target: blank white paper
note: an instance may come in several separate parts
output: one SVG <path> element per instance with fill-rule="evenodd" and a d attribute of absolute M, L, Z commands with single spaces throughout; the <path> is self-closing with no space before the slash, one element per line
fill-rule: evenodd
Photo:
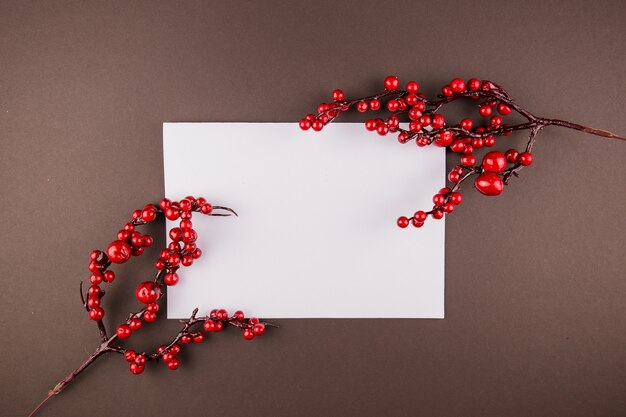
<path fill-rule="evenodd" d="M 165 123 L 164 128 L 165 193 L 168 198 L 180 199 L 188 195 L 205 197 L 211 204 L 232 207 L 240 217 L 212 217 L 195 214 L 192 220 L 199 236 L 197 243 L 204 253 L 191 267 L 179 269 L 180 283 L 168 289 L 168 318 L 186 318 L 196 306 L 203 314 L 214 308 L 225 308 L 231 312 L 240 309 L 251 315 L 267 318 L 444 318 L 444 221 L 428 220 L 422 228 L 398 229 L 396 217 L 432 207 L 432 195 L 445 185 L 445 150 L 437 147 L 418 148 L 413 142 L 401 146 L 393 136 L 382 137 L 365 129 L 362 123 L 332 123 L 321 132 L 301 131 L 296 123 Z"/>

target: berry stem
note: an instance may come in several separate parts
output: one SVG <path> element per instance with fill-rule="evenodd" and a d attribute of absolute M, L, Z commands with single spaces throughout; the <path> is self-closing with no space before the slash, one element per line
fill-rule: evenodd
<path fill-rule="evenodd" d="M 53 397 L 57 395 L 81 373 L 101 356 L 112 351 L 108 346 L 108 342 L 103 342 L 93 354 L 89 356 L 86 361 L 62 380 L 56 384 L 54 388 L 48 392 L 47 396 L 37 405 L 29 415 L 29 417 L 33 416 L 41 409 L 43 405 Z"/>

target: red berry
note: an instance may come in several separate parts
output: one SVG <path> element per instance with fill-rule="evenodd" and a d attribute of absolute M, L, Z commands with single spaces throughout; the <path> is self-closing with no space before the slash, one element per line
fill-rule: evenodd
<path fill-rule="evenodd" d="M 168 369 L 173 370 L 177 370 L 180 365 L 180 361 L 176 358 L 171 358 L 167 363 L 167 365 Z"/>
<path fill-rule="evenodd" d="M 384 123 L 379 123 L 376 128 L 377 133 L 382 136 L 386 135 L 389 131 L 389 126 L 388 126 Z"/>
<path fill-rule="evenodd" d="M 308 130 L 311 126 L 311 121 L 307 119 L 301 119 L 299 123 L 300 128 L 303 130 Z"/>
<path fill-rule="evenodd" d="M 389 100 L 387 103 L 387 108 L 390 112 L 394 112 L 398 110 L 399 106 L 399 102 L 396 100 Z"/>
<path fill-rule="evenodd" d="M 142 321 L 138 318 L 134 317 L 136 318 L 132 318 L 129 322 L 128 325 L 132 331 L 134 331 L 139 330 L 142 326 Z"/>
<path fill-rule="evenodd" d="M 517 162 L 517 160 L 519 153 L 516 149 L 510 149 L 505 152 L 505 156 L 508 162 L 513 163 Z"/>
<path fill-rule="evenodd" d="M 94 308 L 89 310 L 89 315 L 90 319 L 96 321 L 101 320 L 104 316 L 104 310 L 100 307 L 96 307 Z"/>
<path fill-rule="evenodd" d="M 479 175 L 476 179 L 474 183 L 475 188 L 481 193 L 487 196 L 496 196 L 500 194 L 503 190 L 504 185 L 502 179 L 496 174 L 492 172 L 486 172 Z"/>
<path fill-rule="evenodd" d="M 419 222 L 423 222 L 426 220 L 427 216 L 425 212 L 420 210 L 421 211 L 417 211 L 414 215 L 414 219 L 418 221 Z"/>
<path fill-rule="evenodd" d="M 200 343 L 204 340 L 204 336 L 202 333 L 198 332 L 192 335 L 194 343 Z"/>
<path fill-rule="evenodd" d="M 368 110 L 368 106 L 369 107 L 367 102 L 362 101 L 357 104 L 357 110 L 360 112 L 364 112 Z"/>
<path fill-rule="evenodd" d="M 147 222 L 151 222 L 155 220 L 157 214 L 155 209 L 153 208 L 147 208 L 149 209 L 144 209 L 141 216 L 143 220 Z"/>
<path fill-rule="evenodd" d="M 453 135 L 452 132 L 448 131 L 441 131 L 436 137 L 434 141 L 436 145 L 442 147 L 446 147 L 451 144 L 453 139 Z"/>
<path fill-rule="evenodd" d="M 135 375 L 139 375 L 140 374 L 144 371 L 145 367 L 144 365 L 139 365 L 134 362 L 130 364 L 130 372 Z"/>
<path fill-rule="evenodd" d="M 146 311 L 143 315 L 142 317 L 145 322 L 153 322 L 156 320 L 157 316 L 155 313 L 148 311 Z"/>
<path fill-rule="evenodd" d="M 179 280 L 179 276 L 175 273 L 169 273 L 164 276 L 164 283 L 169 286 L 173 286 L 177 284 Z"/>
<path fill-rule="evenodd" d="M 151 303 L 147 305 L 146 306 L 146 311 L 151 313 L 155 313 L 159 311 L 159 305 L 155 303 Z"/>
<path fill-rule="evenodd" d="M 480 80 L 479 80 L 475 78 L 472 78 L 468 81 L 467 86 L 470 91 L 476 91 L 480 89 L 481 84 Z"/>
<path fill-rule="evenodd" d="M 187 344 L 191 343 L 193 339 L 192 338 L 189 334 L 185 334 L 181 336 L 180 341 L 183 344 Z"/>
<path fill-rule="evenodd" d="M 116 332 L 117 336 L 121 339 L 125 339 L 130 337 L 132 335 L 132 331 L 129 325 L 125 324 L 121 324 L 117 329 Z"/>
<path fill-rule="evenodd" d="M 461 158 L 461 162 L 463 165 L 470 166 L 474 166 L 474 165 L 476 162 L 476 158 L 472 155 L 465 155 Z"/>
<path fill-rule="evenodd" d="M 457 172 L 453 170 L 448 175 L 448 180 L 451 182 L 456 182 L 459 180 L 460 176 Z"/>
<path fill-rule="evenodd" d="M 496 140 L 494 136 L 489 136 L 485 138 L 484 138 L 483 142 L 484 146 L 489 147 L 495 146 Z"/>
<path fill-rule="evenodd" d="M 438 219 L 438 220 L 443 218 L 444 216 L 444 212 L 441 210 L 434 210 L 431 215 L 434 219 Z"/>
<path fill-rule="evenodd" d="M 201 212 L 206 215 L 210 214 L 212 212 L 213 208 L 211 204 L 207 203 L 203 203 L 201 206 Z"/>
<path fill-rule="evenodd" d="M 159 286 L 155 283 L 151 281 L 144 281 L 137 286 L 136 293 L 136 297 L 141 303 L 146 304 L 154 303 L 158 299 L 160 295 L 160 290 Z"/>
<path fill-rule="evenodd" d="M 410 93 L 417 93 L 419 89 L 419 85 L 418 83 L 414 81 L 411 81 L 406 84 L 406 90 Z"/>
<path fill-rule="evenodd" d="M 374 99 L 370 101 L 369 106 L 371 110 L 375 111 L 379 109 L 381 105 L 379 100 L 378 99 Z"/>
<path fill-rule="evenodd" d="M 228 319 L 228 315 L 227 311 L 223 309 L 219 309 L 216 313 L 216 318 L 221 321 L 225 321 Z"/>
<path fill-rule="evenodd" d="M 391 91 L 397 90 L 399 86 L 399 81 L 397 77 L 392 75 L 389 76 L 384 79 L 384 85 L 386 90 Z"/>
<path fill-rule="evenodd" d="M 502 115 L 505 116 L 511 113 L 511 108 L 505 104 L 503 103 L 499 103 L 497 107 L 498 112 Z"/>
<path fill-rule="evenodd" d="M 435 129 L 441 129 L 445 124 L 445 119 L 443 115 L 439 114 L 434 114 L 432 120 L 432 127 Z"/>
<path fill-rule="evenodd" d="M 265 330 L 265 325 L 260 323 L 256 324 L 252 327 L 252 332 L 253 332 L 255 336 L 260 336 L 264 334 Z"/>
<path fill-rule="evenodd" d="M 406 228 L 409 224 L 409 221 L 407 217 L 403 216 L 402 216 L 397 219 L 397 223 L 398 227 L 402 228 Z"/>
<path fill-rule="evenodd" d="M 97 308 L 95 307 L 100 307 L 101 303 L 101 299 L 98 297 L 88 297 L 87 302 L 87 307 L 90 309 Z"/>
<path fill-rule="evenodd" d="M 420 132 L 422 130 L 422 126 L 420 122 L 416 121 L 413 121 L 409 123 L 409 130 L 414 133 Z"/>
<path fill-rule="evenodd" d="M 178 207 L 170 207 L 166 209 L 165 213 L 165 217 L 169 220 L 173 221 L 178 219 L 180 215 L 180 211 Z"/>
<path fill-rule="evenodd" d="M 465 91 L 466 87 L 464 81 L 460 78 L 455 78 L 450 82 L 450 86 L 451 90 L 455 93 L 461 93 Z"/>
<path fill-rule="evenodd" d="M 252 330 L 248 329 L 245 329 L 243 332 L 243 337 L 247 340 L 252 340 L 255 336 L 255 335 Z"/>
<path fill-rule="evenodd" d="M 91 285 L 88 290 L 88 295 L 91 297 L 97 297 L 101 296 L 102 292 L 101 288 L 97 285 Z"/>
<path fill-rule="evenodd" d="M 493 151 L 488 153 L 483 157 L 482 166 L 485 171 L 493 172 L 498 173 L 504 171 L 507 163 L 506 158 L 504 154 L 498 151 Z"/>
<path fill-rule="evenodd" d="M 434 195 L 432 200 L 435 205 L 439 206 L 445 203 L 445 197 L 441 194 L 437 194 L 435 195 Z"/>
<path fill-rule="evenodd" d="M 136 352 L 133 350 L 127 350 L 124 354 L 124 359 L 128 362 L 133 362 L 136 356 Z"/>
<path fill-rule="evenodd" d="M 444 212 L 449 214 L 450 213 L 454 210 L 454 205 L 451 203 L 447 203 L 442 206 L 442 209 Z"/>
<path fill-rule="evenodd" d="M 445 85 L 447 86 L 442 87 L 442 95 L 445 97 L 450 97 L 453 95 L 453 91 L 450 87 L 450 86 Z"/>
<path fill-rule="evenodd" d="M 517 159 L 520 165 L 524 166 L 528 166 L 532 164 L 533 162 L 533 155 L 529 152 L 524 152 L 520 153 Z"/>
<path fill-rule="evenodd" d="M 339 89 L 337 89 L 332 92 L 332 99 L 335 101 L 341 101 L 343 100 L 345 96 L 343 91 Z"/>
<path fill-rule="evenodd" d="M 245 316 L 243 311 L 239 310 L 237 310 L 234 314 L 234 316 L 235 320 L 240 321 L 244 320 Z"/>
<path fill-rule="evenodd" d="M 207 320 L 203 323 L 203 327 L 206 332 L 213 332 L 215 328 L 215 322 L 211 320 Z"/>
<path fill-rule="evenodd" d="M 116 240 L 109 245 L 107 249 L 107 255 L 111 262 L 116 263 L 123 263 L 130 259 L 131 255 L 131 249 L 130 245 L 126 242 L 121 240 Z"/>
<path fill-rule="evenodd" d="M 496 115 L 491 118 L 490 123 L 491 126 L 499 126 L 502 122 L 502 117 Z"/>
<path fill-rule="evenodd" d="M 462 196 L 460 193 L 454 192 L 452 193 L 451 194 L 449 199 L 450 203 L 451 203 L 455 205 L 461 204 L 462 200 Z"/>
<path fill-rule="evenodd" d="M 487 105 L 488 106 L 481 106 L 479 109 L 479 114 L 484 117 L 487 117 L 491 115 L 492 111 L 491 107 Z"/>
<path fill-rule="evenodd" d="M 468 130 L 468 131 L 472 128 L 473 124 L 472 120 L 468 118 L 466 118 L 461 121 L 461 126 L 464 130 Z"/>
<path fill-rule="evenodd" d="M 324 124 L 321 120 L 317 119 L 312 122 L 312 129 L 315 131 L 320 131 L 323 129 L 324 125 Z"/>

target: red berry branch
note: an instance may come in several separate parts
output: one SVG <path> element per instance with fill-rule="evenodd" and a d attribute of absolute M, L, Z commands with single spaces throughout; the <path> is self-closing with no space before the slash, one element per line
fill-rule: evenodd
<path fill-rule="evenodd" d="M 243 329 L 243 336 L 247 341 L 264 334 L 266 326 L 273 326 L 256 318 L 245 318 L 243 311 L 237 311 L 231 316 L 223 309 L 213 309 L 208 316 L 197 317 L 198 309 L 194 310 L 189 319 L 180 321 L 184 325 L 172 340 L 160 346 L 152 353 L 135 351 L 121 346 L 118 342 L 129 338 L 143 327 L 144 323 L 151 323 L 156 320 L 160 301 L 164 294 L 163 287 L 176 285 L 179 281 L 178 270 L 182 267 L 188 267 L 203 254 L 196 244 L 197 234 L 191 221 L 193 211 L 210 216 L 229 216 L 236 213 L 230 208 L 210 205 L 204 198 L 187 197 L 177 202 L 162 198 L 158 206 L 150 204 L 132 213 L 132 219 L 117 234 L 116 240 L 110 243 L 106 251 L 92 250 L 88 267 L 91 273 L 90 280 L 91 285 L 85 294 L 82 281 L 80 285 L 80 299 L 91 320 L 95 321 L 100 333 L 100 344 L 84 363 L 58 383 L 32 412 L 31 417 L 51 398 L 59 393 L 100 356 L 110 353 L 120 354 L 129 364 L 130 373 L 140 375 L 149 361 L 161 361 L 171 370 L 175 370 L 181 365 L 177 356 L 184 345 L 203 342 L 206 333 L 220 332 L 227 326 Z M 172 242 L 162 250 L 154 265 L 157 271 L 153 280 L 141 282 L 135 290 L 136 299 L 143 305 L 139 310 L 130 313 L 125 321 L 118 326 L 114 334 L 109 336 L 103 320 L 105 312 L 101 305 L 105 292 L 100 285 L 112 283 L 117 277 L 110 267 L 115 264 L 123 264 L 133 256 L 138 256 L 154 243 L 150 235 L 143 235 L 135 228 L 156 220 L 160 214 L 172 221 L 180 220 L 179 226 L 171 229 L 168 234 Z"/>
<path fill-rule="evenodd" d="M 343 91 L 338 89 L 332 92 L 332 103 L 319 103 L 317 115 L 309 114 L 299 122 L 302 130 L 320 131 L 342 113 L 355 107 L 360 112 L 377 111 L 385 107 L 390 114 L 382 118 L 370 118 L 365 123 L 366 129 L 383 136 L 396 132 L 398 141 L 403 144 L 414 140 L 418 147 L 433 145 L 447 148 L 452 152 L 460 155 L 459 162 L 447 175 L 450 186 L 442 188 L 433 198 L 433 208 L 428 211 L 419 210 L 409 217 L 403 215 L 397 219 L 398 227 L 405 228 L 411 223 L 416 227 L 421 227 L 429 216 L 440 220 L 462 202 L 461 184 L 470 178 L 474 178 L 474 187 L 481 193 L 488 196 L 498 196 L 512 176 L 518 177 L 521 170 L 533 163 L 532 149 L 538 133 L 546 126 L 559 126 L 595 135 L 622 140 L 626 139 L 611 132 L 561 120 L 538 117 L 518 105 L 502 87 L 490 81 L 483 81 L 473 78 L 466 83 L 460 78 L 456 78 L 442 88 L 441 93 L 434 101 L 419 92 L 419 84 L 414 81 L 409 81 L 403 91 L 396 76 L 387 76 L 384 81 L 384 91 L 375 95 L 347 101 Z M 451 125 L 439 111 L 448 104 L 463 98 L 478 100 L 478 111 L 482 121 L 476 121 L 469 116 Z M 483 156 L 481 163 L 477 166 L 476 149 L 493 147 L 500 137 L 510 136 L 515 131 L 528 131 L 528 140 L 524 150 L 510 149 L 503 153 L 499 151 L 490 151 Z M 506 124 L 503 119 L 514 112 L 518 114 L 526 121 L 516 124 Z M 400 118 L 408 118 L 408 125 L 402 126 Z"/>

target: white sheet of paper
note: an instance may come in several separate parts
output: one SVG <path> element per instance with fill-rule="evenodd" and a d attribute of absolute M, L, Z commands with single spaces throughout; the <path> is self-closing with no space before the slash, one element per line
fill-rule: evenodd
<path fill-rule="evenodd" d="M 165 194 L 169 199 L 180 199 L 188 195 L 204 196 L 210 203 L 234 208 L 240 216 L 224 218 L 194 215 L 193 223 L 198 232 L 198 244 L 204 255 L 190 267 L 179 269 L 180 283 L 168 289 L 168 318 L 186 318 L 196 306 L 203 314 L 213 308 L 239 309 L 262 318 L 444 318 L 444 221 L 429 220 L 421 229 L 396 227 L 396 217 L 432 207 L 432 195 L 445 185 L 445 150 L 437 147 L 417 148 L 413 142 L 401 146 L 393 136 L 382 137 L 365 129 L 362 123 L 333 123 L 320 132 L 302 132 L 296 123 L 164 123 Z"/>

